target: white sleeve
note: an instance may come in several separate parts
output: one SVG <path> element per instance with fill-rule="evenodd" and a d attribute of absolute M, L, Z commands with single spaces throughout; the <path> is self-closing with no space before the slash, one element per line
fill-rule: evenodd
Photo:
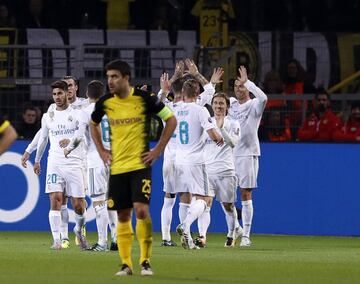
<path fill-rule="evenodd" d="M 202 107 L 198 114 L 199 114 L 199 120 L 203 129 L 206 131 L 210 129 L 215 128 L 215 126 L 211 117 L 208 111 L 205 107 Z"/>
<path fill-rule="evenodd" d="M 216 91 L 212 84 L 210 83 L 207 84 L 203 86 L 204 90 L 199 96 L 197 100 L 197 104 L 201 106 L 205 106 L 205 104 L 207 104 L 211 105 L 211 101 Z"/>
<path fill-rule="evenodd" d="M 37 150 L 35 160 L 35 162 L 40 162 L 43 154 L 45 150 L 47 144 L 49 132 L 46 121 L 46 117 L 47 113 L 45 113 L 42 118 L 40 131 L 39 140 L 37 144 Z"/>
<path fill-rule="evenodd" d="M 249 80 L 247 80 L 244 85 L 255 97 L 256 101 L 255 106 L 256 114 L 259 116 L 261 116 L 264 110 L 268 99 L 265 93 L 251 81 Z"/>
<path fill-rule="evenodd" d="M 79 124 L 78 128 L 75 132 L 68 145 L 66 148 L 69 152 L 70 152 L 76 148 L 82 141 L 85 137 L 85 132 L 90 121 L 90 117 L 88 115 L 85 111 L 80 110 L 78 113 L 78 120 Z"/>
<path fill-rule="evenodd" d="M 36 150 L 37 146 L 40 136 L 41 129 L 40 128 L 36 134 L 33 139 L 27 147 L 25 151 L 26 152 L 30 154 L 34 152 Z"/>
<path fill-rule="evenodd" d="M 240 126 L 238 122 L 238 121 L 233 120 L 229 120 L 229 132 L 226 131 L 225 127 L 222 127 L 220 130 L 223 137 L 225 141 L 229 146 L 233 148 L 238 142 L 241 136 L 240 131 Z"/>

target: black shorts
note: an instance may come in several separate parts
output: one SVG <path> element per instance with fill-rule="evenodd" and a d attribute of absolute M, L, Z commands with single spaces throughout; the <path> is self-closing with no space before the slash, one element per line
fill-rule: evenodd
<path fill-rule="evenodd" d="M 130 172 L 119 174 L 114 175 L 110 175 L 109 181 L 108 202 L 108 210 L 118 210 L 122 209 L 133 208 L 133 203 L 138 202 L 142 203 L 149 204 L 150 200 L 151 192 L 151 168 L 142 169 Z"/>

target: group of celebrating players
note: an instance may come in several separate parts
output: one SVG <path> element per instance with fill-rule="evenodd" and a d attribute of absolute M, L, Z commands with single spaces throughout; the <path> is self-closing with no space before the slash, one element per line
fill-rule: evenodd
<path fill-rule="evenodd" d="M 210 222 L 210 210 L 214 196 L 222 204 L 228 229 L 225 247 L 233 247 L 237 239 L 241 238 L 240 247 L 251 246 L 250 233 L 253 215 L 252 190 L 257 184 L 260 150 L 257 132 L 267 100 L 265 93 L 248 79 L 246 68 L 241 65 L 234 87 L 235 98 L 215 91 L 216 84 L 221 83 L 223 68 L 215 68 L 210 81 L 200 74 L 196 65 L 190 58 L 177 62 L 174 74 L 171 78 L 165 72 L 160 79 L 161 89 L 157 95 L 147 91 L 145 86 L 140 89 L 130 86 L 131 69 L 126 62 L 119 60 L 112 61 L 106 65 L 106 71 L 109 93 L 105 95 L 102 81 L 92 80 L 87 87 L 87 99 L 76 98 L 77 86 L 76 78 L 68 76 L 51 84 L 54 102 L 43 116 L 41 128 L 23 154 L 22 163 L 25 168 L 30 155 L 36 149 L 34 172 L 40 174 L 40 161 L 49 139 L 50 143 L 46 176 L 46 191 L 50 199 L 49 221 L 53 239 L 52 249 L 59 250 L 69 248 L 67 198 L 70 197 L 75 213 L 75 224 L 74 232 L 82 249 L 97 251 L 108 251 L 107 236 L 109 224 L 111 232 L 111 250 L 118 250 L 122 263 L 121 269 L 115 274 L 119 276 L 132 275 L 133 269 L 131 250 L 134 233 L 131 222 L 132 212 L 136 217 L 136 235 L 140 245 L 140 258 L 141 276 L 153 275 L 150 260 L 152 248 L 152 224 L 149 212 L 149 205 L 151 194 L 151 165 L 164 151 L 163 176 L 165 197 L 161 213 L 162 246 L 176 246 L 170 235 L 173 207 L 178 193 L 180 199 L 179 208 L 180 223 L 176 228 L 184 249 L 198 249 L 206 246 L 206 235 Z M 98 242 L 92 246 L 88 245 L 85 232 L 86 188 L 92 200 L 96 215 Z M 150 118 L 154 113 L 165 122 L 162 134 L 154 149 L 148 148 Z M 241 190 L 241 212 L 242 226 L 240 226 L 235 205 L 238 186 Z M 196 219 L 198 223 L 199 236 L 193 239 L 190 232 L 191 225 Z M 206 104 L 211 106 L 213 117 L 205 107 Z"/>

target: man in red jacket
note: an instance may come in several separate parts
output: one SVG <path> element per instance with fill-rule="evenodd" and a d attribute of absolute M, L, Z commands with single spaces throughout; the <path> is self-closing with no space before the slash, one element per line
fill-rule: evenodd
<path fill-rule="evenodd" d="M 354 102 L 351 107 L 351 113 L 349 118 L 345 125 L 334 134 L 334 140 L 340 142 L 352 142 L 350 141 L 359 142 L 360 140 L 360 102 Z"/>
<path fill-rule="evenodd" d="M 333 137 L 335 132 L 341 128 L 341 121 L 332 111 L 330 105 L 330 97 L 328 93 L 322 88 L 317 90 L 315 100 L 315 107 L 314 111 L 310 115 L 304 122 L 298 131 L 298 139 L 301 141 L 333 141 Z"/>

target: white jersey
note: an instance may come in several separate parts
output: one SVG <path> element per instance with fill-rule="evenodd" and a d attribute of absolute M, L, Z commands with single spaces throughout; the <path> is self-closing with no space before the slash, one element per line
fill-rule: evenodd
<path fill-rule="evenodd" d="M 205 158 L 206 169 L 209 175 L 214 176 L 235 176 L 235 168 L 233 154 L 233 148 L 238 142 L 240 138 L 240 126 L 238 122 L 227 117 L 225 117 L 223 126 L 221 129 L 216 126 L 215 130 L 216 129 L 218 133 L 221 133 L 224 138 L 225 142 L 223 146 L 220 147 L 206 134 L 204 154 Z M 215 123 L 216 125 L 215 118 L 212 118 Z"/>
<path fill-rule="evenodd" d="M 75 109 L 81 109 L 87 107 L 89 104 L 90 103 L 88 99 L 82 98 L 78 98 L 77 96 L 77 99 L 73 102 L 75 103 L 70 104 L 71 107 Z M 36 134 L 33 139 L 27 147 L 25 151 L 30 154 L 34 151 L 36 150 L 40 135 L 41 129 L 39 129 L 39 130 Z M 52 103 L 48 108 L 47 112 L 52 111 L 54 111 L 56 108 L 56 104 L 54 103 Z"/>
<path fill-rule="evenodd" d="M 178 121 L 177 128 L 178 128 L 176 142 L 176 153 L 175 164 L 180 165 L 197 165 L 205 163 L 203 152 L 204 146 L 204 141 L 203 136 L 204 132 L 215 127 L 209 113 L 206 108 L 200 106 L 195 103 L 187 103 L 183 102 L 177 109 L 175 115 Z"/>
<path fill-rule="evenodd" d="M 168 159 L 172 161 L 176 160 L 175 159 L 176 153 L 176 139 L 178 134 L 177 133 L 177 128 L 176 128 L 171 137 L 165 148 L 164 153 L 164 159 Z M 166 105 L 172 110 L 176 117 L 176 111 L 183 102 L 181 101 L 180 101 L 175 103 L 171 102 L 167 102 Z"/>
<path fill-rule="evenodd" d="M 86 143 L 87 147 L 87 167 L 92 168 L 103 165 L 103 162 L 97 150 L 93 140 L 90 133 L 89 124 L 91 120 L 91 115 L 95 107 L 95 103 L 91 103 L 88 106 L 80 111 L 81 115 L 80 122 L 81 123 L 86 125 L 85 136 Z M 102 142 L 105 149 L 110 150 L 110 128 L 108 120 L 106 116 L 104 116 L 100 124 L 102 136 Z"/>
<path fill-rule="evenodd" d="M 230 98 L 230 102 L 229 115 L 232 119 L 236 120 L 240 123 L 241 133 L 241 138 L 238 143 L 235 147 L 234 152 L 235 156 L 260 156 L 260 148 L 258 134 L 258 130 L 262 115 L 264 111 L 267 101 L 267 97 L 264 92 L 248 79 L 244 86 L 256 97 L 242 104 L 241 104 L 234 98 Z"/>
<path fill-rule="evenodd" d="M 67 158 L 64 155 L 64 149 L 60 147 L 59 142 L 64 139 L 71 139 L 79 128 L 79 111 L 69 107 L 63 111 L 53 110 L 49 111 L 43 115 L 40 135 L 35 161 L 39 162 L 44 151 L 44 144 L 46 145 L 48 137 L 50 140 L 50 146 L 48 158 L 48 163 L 55 165 L 73 165 L 75 166 L 82 165 L 82 161 L 85 157 L 84 156 L 83 142 L 73 151 L 69 154 Z"/>
<path fill-rule="evenodd" d="M 84 98 L 76 97 L 76 99 L 72 104 L 71 102 L 71 107 L 75 109 L 83 109 L 89 106 L 90 102 L 88 98 Z"/>

